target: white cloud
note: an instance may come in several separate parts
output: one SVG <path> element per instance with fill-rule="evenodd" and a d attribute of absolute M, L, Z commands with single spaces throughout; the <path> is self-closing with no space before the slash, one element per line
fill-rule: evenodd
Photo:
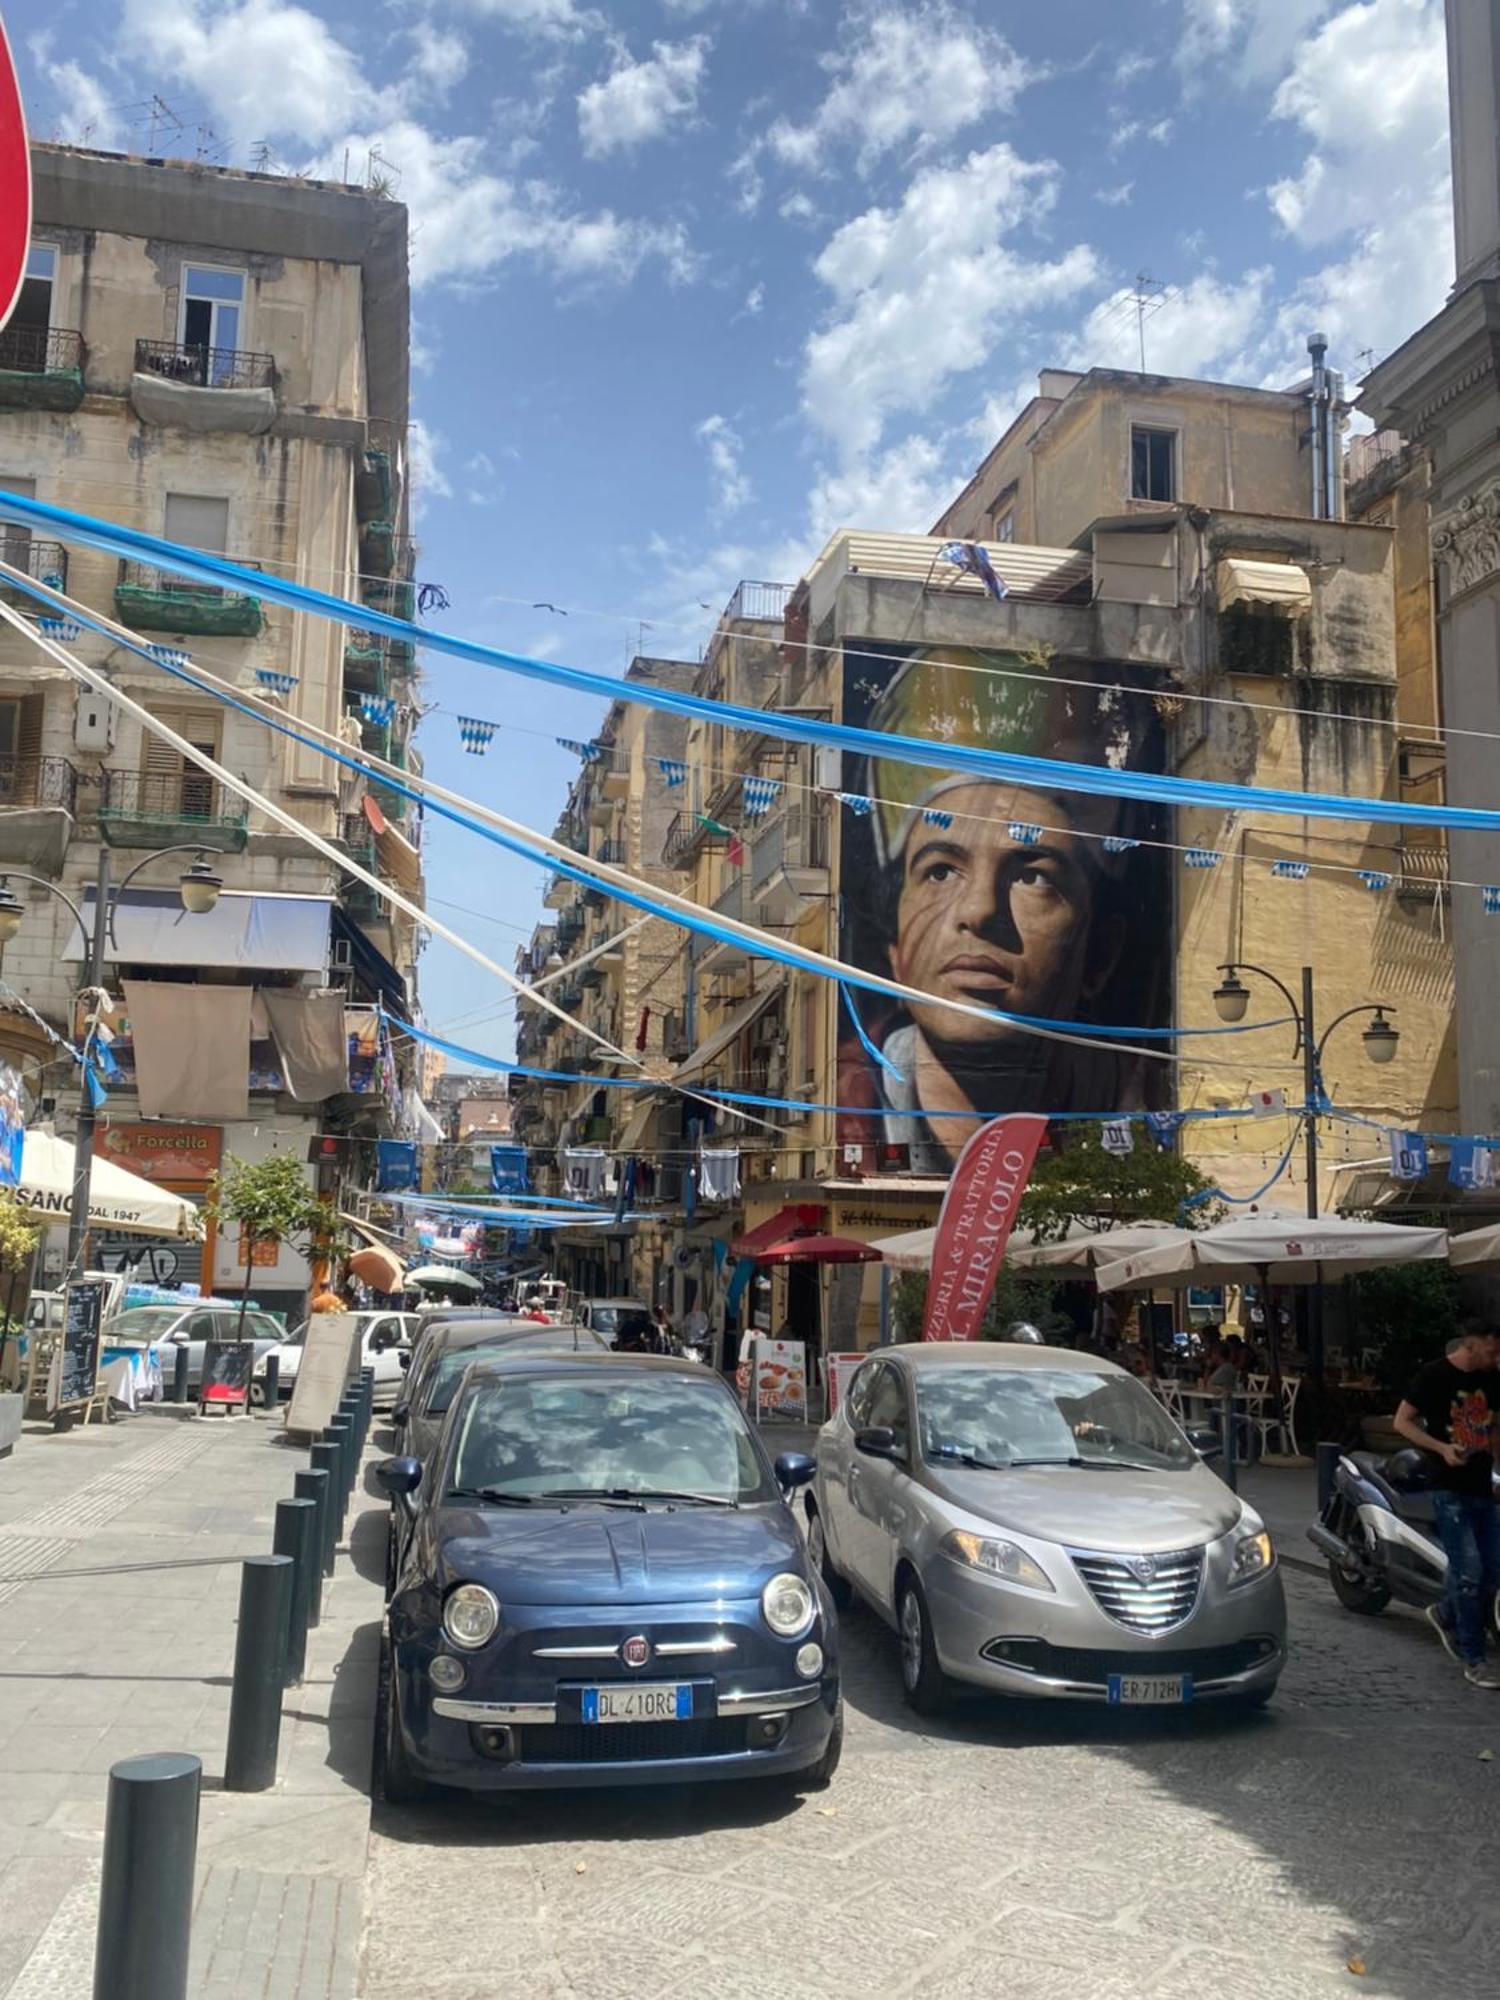
<path fill-rule="evenodd" d="M 123 146 L 125 135 L 113 100 L 116 94 L 73 60 L 53 61 L 51 35 L 41 34 L 32 37 L 29 45 L 33 58 L 55 94 L 60 109 L 49 130 L 58 141 L 110 150 Z"/>
<path fill-rule="evenodd" d="M 743 303 L 740 316 L 757 317 L 763 309 L 765 298 L 765 284 L 756 284 L 747 294 Z"/>
<path fill-rule="evenodd" d="M 696 272 L 696 260 L 681 223 L 637 221 L 606 211 L 580 214 L 561 190 L 541 179 L 521 180 L 492 171 L 489 140 L 471 135 L 442 139 L 412 120 L 398 119 L 377 129 L 345 135 L 310 171 L 323 174 L 339 171 L 345 149 L 357 160 L 375 150 L 400 176 L 396 192 L 412 213 L 412 272 L 417 283 L 482 281 L 513 257 L 527 256 L 563 276 L 578 280 L 627 280 L 648 262 L 659 261 L 674 281 L 688 281 Z"/>
<path fill-rule="evenodd" d="M 815 481 L 808 500 L 808 555 L 814 555 L 839 529 L 852 527 L 885 532 L 923 534 L 951 497 L 959 480 L 936 442 L 922 433 L 912 433 L 887 450 L 860 455 L 840 469 L 824 471 Z"/>
<path fill-rule="evenodd" d="M 1095 200 L 1108 207 L 1116 207 L 1128 205 L 1133 197 L 1135 181 L 1128 181 L 1095 191 Z"/>
<path fill-rule="evenodd" d="M 623 47 L 616 47 L 614 68 L 608 76 L 587 86 L 577 97 L 579 131 L 585 153 L 597 159 L 617 150 L 628 150 L 664 135 L 672 126 L 694 117 L 706 66 L 709 42 L 701 36 L 678 43 L 655 42 L 651 58 L 633 62 Z"/>
<path fill-rule="evenodd" d="M 463 78 L 470 68 L 470 48 L 462 36 L 436 27 L 428 20 L 411 31 L 414 50 L 411 72 L 431 94 L 444 98 Z"/>
<path fill-rule="evenodd" d="M 847 465 L 869 458 L 891 413 L 929 407 L 953 378 L 983 364 L 1000 328 L 1037 308 L 1069 299 L 1098 280 L 1099 264 L 1092 249 L 1078 244 L 1049 262 L 1032 261 L 1008 247 L 1003 239 L 1028 218 L 1044 215 L 1056 199 L 1057 169 L 1050 163 L 1028 163 L 1002 142 L 951 168 L 929 168 L 916 176 L 895 208 L 873 207 L 835 232 L 816 261 L 815 273 L 833 296 L 833 318 L 806 343 L 802 388 L 804 409 L 819 429 L 836 441 Z"/>
<path fill-rule="evenodd" d="M 1183 0 L 1182 32 L 1176 54 L 1177 65 L 1194 88 L 1202 88 L 1204 69 L 1222 65 L 1241 85 L 1261 84 L 1279 75 L 1310 28 L 1331 10 L 1336 0 Z"/>
<path fill-rule="evenodd" d="M 603 29 L 603 16 L 594 9 L 577 7 L 573 0 L 455 0 L 455 4 L 474 15 L 497 22 L 506 28 L 536 36 L 576 40 Z"/>
<path fill-rule="evenodd" d="M 1029 77 L 1028 67 L 1000 34 L 965 17 L 947 0 L 924 0 L 914 8 L 878 7 L 853 11 L 842 25 L 844 48 L 821 59 L 831 81 L 826 97 L 805 124 L 779 117 L 746 157 L 768 150 L 781 164 L 805 171 L 818 169 L 835 148 L 852 147 L 860 171 L 869 171 L 882 156 L 900 149 L 917 156 L 935 149 L 974 123 L 1010 110 Z"/>
<path fill-rule="evenodd" d="M 185 84 L 204 102 L 221 134 L 240 147 L 256 139 L 284 139 L 317 145 L 368 114 L 377 101 L 353 54 L 314 13 L 284 0 L 240 0 L 240 4 L 208 6 L 204 0 L 125 0 L 119 40 L 123 53 Z"/>
<path fill-rule="evenodd" d="M 737 511 L 745 506 L 753 496 L 752 485 L 741 464 L 742 440 L 722 414 L 713 414 L 696 427 L 695 435 L 705 447 L 714 484 L 716 511 L 722 515 Z"/>
<path fill-rule="evenodd" d="M 1297 124 L 1313 144 L 1299 174 L 1273 184 L 1268 195 L 1280 223 L 1303 243 L 1330 241 L 1349 229 L 1377 225 L 1391 216 L 1405 194 L 1445 184 L 1448 170 L 1447 66 L 1442 8 L 1433 0 L 1370 0 L 1345 8 L 1302 45 L 1273 99 L 1273 116 Z"/>
<path fill-rule="evenodd" d="M 818 212 L 814 203 L 805 192 L 796 191 L 786 197 L 779 206 L 778 212 L 783 219 L 804 223 L 816 221 Z"/>
<path fill-rule="evenodd" d="M 1150 372 L 1182 376 L 1236 376 L 1247 366 L 1243 358 L 1253 343 L 1268 302 L 1272 273 L 1266 268 L 1250 271 L 1237 283 L 1225 282 L 1212 273 L 1203 273 L 1185 286 L 1172 288 L 1146 319 L 1147 366 Z M 1063 343 L 1057 361 L 1065 368 L 1084 369 L 1094 366 L 1133 369 L 1140 366 L 1139 327 L 1130 285 L 1123 285 L 1093 306 L 1078 332 Z"/>
<path fill-rule="evenodd" d="M 422 419 L 414 417 L 409 421 L 408 434 L 409 460 L 412 474 L 414 518 L 419 518 L 428 502 L 434 499 L 450 499 L 453 495 L 453 486 L 443 464 L 448 440 L 440 433 L 434 432 Z"/>

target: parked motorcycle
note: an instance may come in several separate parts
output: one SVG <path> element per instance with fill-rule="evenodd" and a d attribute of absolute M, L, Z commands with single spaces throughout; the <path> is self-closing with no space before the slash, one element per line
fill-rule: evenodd
<path fill-rule="evenodd" d="M 1361 1450 L 1339 1457 L 1331 1493 L 1318 1523 L 1307 1530 L 1310 1540 L 1328 1558 L 1330 1583 L 1341 1604 L 1363 1615 L 1379 1615 L 1393 1599 L 1424 1609 L 1440 1600 L 1445 1588 L 1448 1562 L 1437 1532 L 1432 1494 L 1434 1462 L 1430 1454 L 1409 1447 L 1384 1458 Z M 1491 1630 L 1500 1636 L 1500 1596 L 1498 1592 L 1490 1608 Z"/>

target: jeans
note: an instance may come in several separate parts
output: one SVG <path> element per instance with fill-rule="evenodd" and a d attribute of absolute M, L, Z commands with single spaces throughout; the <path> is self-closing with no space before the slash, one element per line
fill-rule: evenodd
<path fill-rule="evenodd" d="M 1455 1633 L 1458 1649 L 1467 1664 L 1484 1661 L 1488 1609 L 1500 1584 L 1500 1506 L 1487 1497 L 1440 1491 L 1433 1494 L 1437 1530 L 1448 1559 L 1447 1581 L 1442 1610 Z"/>

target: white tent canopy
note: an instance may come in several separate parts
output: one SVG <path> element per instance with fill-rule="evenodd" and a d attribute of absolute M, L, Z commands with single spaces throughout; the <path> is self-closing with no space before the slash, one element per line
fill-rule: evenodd
<path fill-rule="evenodd" d="M 1006 1262 L 1018 1272 L 1089 1275 L 1103 1266 L 1141 1252 L 1175 1247 L 1190 1233 L 1164 1223 L 1135 1223 L 1093 1233 L 1073 1224 L 1061 1240 L 1017 1245 L 1008 1248 Z"/>
<path fill-rule="evenodd" d="M 190 1240 L 201 1235 L 201 1221 L 196 1204 L 122 1168 L 96 1152 L 92 1165 L 89 1210 L 90 1225 L 110 1230 Z M 49 1220 L 66 1220 L 71 1210 L 76 1152 L 72 1141 L 38 1128 L 25 1131 L 20 1181 L 15 1194 L 28 1211 Z"/>
<path fill-rule="evenodd" d="M 1451 1236 L 1449 1240 L 1449 1261 L 1455 1268 L 1468 1269 L 1490 1268 L 1500 1264 L 1500 1223 Z"/>
<path fill-rule="evenodd" d="M 1254 1214 L 1197 1233 L 1183 1232 L 1182 1242 L 1145 1250 L 1103 1266 L 1096 1275 L 1101 1291 L 1186 1282 L 1200 1274 L 1210 1282 L 1263 1282 L 1273 1285 L 1315 1284 L 1323 1279 L 1407 1262 L 1445 1259 L 1449 1249 L 1444 1230 L 1348 1219 L 1334 1215 L 1310 1218 Z"/>

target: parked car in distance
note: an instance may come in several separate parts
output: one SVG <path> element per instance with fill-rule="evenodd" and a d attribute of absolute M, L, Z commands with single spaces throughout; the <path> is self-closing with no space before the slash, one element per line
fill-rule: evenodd
<path fill-rule="evenodd" d="M 639 1300 L 624 1298 L 584 1298 L 575 1302 L 575 1316 L 579 1324 L 602 1335 L 609 1345 L 619 1349 L 638 1336 L 644 1338 L 651 1334 L 653 1326 L 649 1305 Z"/>
<path fill-rule="evenodd" d="M 477 1362 L 468 1369 L 427 1469 L 407 1455 L 381 1463 L 376 1476 L 411 1524 L 387 1617 L 375 1751 L 386 1799 L 403 1804 L 437 1785 L 480 1790 L 779 1776 L 812 1786 L 832 1776 L 842 1740 L 835 1611 L 813 1572 L 785 1494 L 813 1474 L 810 1458 L 786 1453 L 773 1468 L 728 1387 L 696 1365 L 671 1359 L 552 1351 Z"/>
<path fill-rule="evenodd" d="M 401 1354 L 408 1353 L 422 1322 L 418 1313 L 384 1310 L 360 1310 L 353 1315 L 360 1328 L 362 1366 L 374 1369 L 373 1406 L 387 1408 L 398 1399 L 404 1377 Z M 307 1337 L 308 1321 L 304 1321 L 268 1352 L 277 1354 L 280 1393 L 287 1396 L 296 1380 Z M 256 1358 L 252 1377 L 251 1400 L 260 1405 L 264 1400 L 267 1355 Z"/>
<path fill-rule="evenodd" d="M 128 1308 L 115 1316 L 106 1329 L 108 1344 L 155 1343 L 161 1345 L 163 1377 L 169 1393 L 174 1378 L 176 1349 L 186 1348 L 188 1356 L 187 1386 L 191 1395 L 201 1386 L 205 1345 L 209 1339 L 230 1341 L 242 1338 L 253 1341 L 252 1373 L 267 1353 L 282 1343 L 286 1333 L 281 1323 L 262 1311 L 248 1310 L 242 1315 L 237 1307 L 188 1300 L 179 1305 L 150 1305 Z"/>
<path fill-rule="evenodd" d="M 881 1348 L 858 1370 L 838 1412 L 817 1438 L 817 1478 L 807 1497 L 810 1552 L 836 1602 L 857 1591 L 897 1633 L 905 1696 L 920 1711 L 938 1707 L 957 1681 L 1002 1693 L 1146 1706 L 1224 1698 L 1249 1707 L 1269 1700 L 1285 1661 L 1286 1613 L 1274 1549 L 1263 1522 L 1202 1461 L 1193 1444 L 1139 1382 L 1109 1361 L 1063 1350 L 1010 1344 L 930 1343 Z"/>

